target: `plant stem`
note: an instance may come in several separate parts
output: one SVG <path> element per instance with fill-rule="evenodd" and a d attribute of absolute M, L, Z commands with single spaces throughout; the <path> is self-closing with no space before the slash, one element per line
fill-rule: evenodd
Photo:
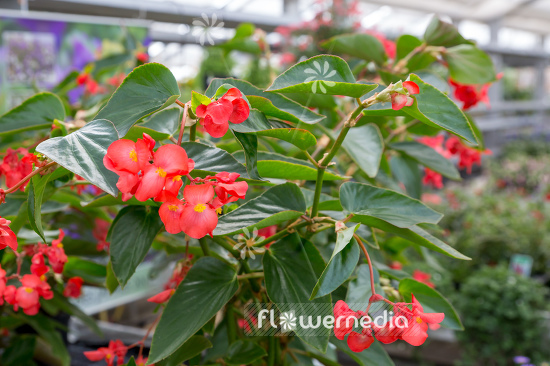
<path fill-rule="evenodd" d="M 35 175 L 51 167 L 56 164 L 58 164 L 55 162 L 51 162 L 39 168 L 30 173 L 15 185 L 8 189 L 3 193 L 7 194 L 12 193 L 16 191 L 27 181 L 33 177 Z"/>
<path fill-rule="evenodd" d="M 189 104 L 190 103 L 186 103 L 184 106 L 183 116 L 182 118 L 179 135 L 178 137 L 177 144 L 178 146 L 181 145 L 184 130 L 188 114 Z"/>
<path fill-rule="evenodd" d="M 235 315 L 232 303 L 227 305 L 227 310 L 226 314 L 227 318 L 228 333 L 228 337 L 231 345 L 237 338 L 237 332 Z"/>
<path fill-rule="evenodd" d="M 264 273 L 262 272 L 252 272 L 254 273 L 250 273 L 239 275 L 237 276 L 238 280 L 242 280 L 253 279 L 262 278 L 264 277 Z"/>
<path fill-rule="evenodd" d="M 296 229 L 295 230 L 308 225 L 310 223 L 306 222 L 302 222 L 300 223 L 295 225 L 291 225 L 286 228 L 267 238 L 254 244 L 253 246 L 256 247 L 262 247 L 289 234 L 288 230 L 292 229 Z"/>
<path fill-rule="evenodd" d="M 268 366 L 274 366 L 275 364 L 276 344 L 276 337 L 272 336 L 270 336 L 269 339 L 269 343 L 268 362 Z"/>
<path fill-rule="evenodd" d="M 176 99 L 175 103 L 179 105 L 179 106 L 183 108 L 185 107 L 185 103 L 182 102 Z"/>
<path fill-rule="evenodd" d="M 196 133 L 197 123 L 199 122 L 197 122 L 191 126 L 190 129 L 189 141 L 191 142 L 195 142 L 196 138 Z"/>
<path fill-rule="evenodd" d="M 204 236 L 203 238 L 199 239 L 199 242 L 204 255 L 205 256 L 210 256 L 210 252 L 208 244 Z"/>
<path fill-rule="evenodd" d="M 354 234 L 354 237 L 360 246 L 363 252 L 367 259 L 368 264 L 370 273 L 370 283 L 372 295 L 376 294 L 375 288 L 374 277 L 373 268 L 370 257 L 366 248 L 361 240 L 357 234 Z"/>
<path fill-rule="evenodd" d="M 304 151 L 304 152 L 309 161 L 313 163 L 312 164 L 317 167 L 318 165 L 317 161 L 305 150 Z"/>
<path fill-rule="evenodd" d="M 413 126 L 419 122 L 418 120 L 414 120 L 412 121 L 399 127 L 392 131 L 384 141 L 384 144 L 388 144 L 394 137 L 406 131 L 409 127 Z"/>

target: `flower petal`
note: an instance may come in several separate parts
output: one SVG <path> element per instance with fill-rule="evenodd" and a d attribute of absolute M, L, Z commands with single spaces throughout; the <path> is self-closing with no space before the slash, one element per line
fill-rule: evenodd
<path fill-rule="evenodd" d="M 180 219 L 181 230 L 192 238 L 199 239 L 208 234 L 212 235 L 212 231 L 216 228 L 218 221 L 218 216 L 214 209 L 207 206 L 202 212 L 195 211 L 195 205 L 187 204 L 183 210 Z"/>

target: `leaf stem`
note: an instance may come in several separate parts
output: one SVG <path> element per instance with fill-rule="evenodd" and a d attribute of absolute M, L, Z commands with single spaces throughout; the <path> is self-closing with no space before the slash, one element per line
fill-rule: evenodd
<path fill-rule="evenodd" d="M 255 272 L 251 273 L 248 273 L 240 275 L 237 276 L 237 279 L 240 280 L 256 279 L 260 278 L 264 278 L 264 276 L 265 276 L 263 272 Z"/>
<path fill-rule="evenodd" d="M 189 105 L 189 101 L 188 103 L 185 103 L 184 107 L 183 116 L 181 122 L 181 124 L 178 138 L 177 143 L 178 146 L 180 146 L 182 141 L 183 135 L 184 130 L 188 114 Z"/>
<path fill-rule="evenodd" d="M 58 164 L 55 162 L 51 162 L 37 169 L 30 173 L 15 185 L 8 189 L 3 193 L 7 194 L 12 193 L 16 191 L 27 181 L 33 177 L 35 175 L 51 167 L 56 164 Z"/>
<path fill-rule="evenodd" d="M 196 134 L 197 124 L 199 122 L 197 122 L 191 126 L 190 129 L 189 141 L 191 142 L 195 142 L 196 138 Z"/>
<path fill-rule="evenodd" d="M 210 256 L 210 250 L 207 242 L 204 236 L 203 238 L 199 239 L 199 242 L 204 255 L 205 256 Z"/>
<path fill-rule="evenodd" d="M 232 304 L 228 304 L 227 306 L 227 310 L 226 314 L 227 318 L 228 336 L 231 345 L 237 338 L 237 332 L 235 315 L 233 306 Z"/>
<path fill-rule="evenodd" d="M 183 108 L 185 107 L 185 103 L 182 102 L 177 99 L 176 99 L 175 103 L 179 105 L 179 106 Z"/>
<path fill-rule="evenodd" d="M 309 224 L 308 222 L 300 222 L 302 223 L 292 224 L 290 225 L 286 228 L 267 238 L 254 244 L 253 246 L 256 247 L 262 247 L 289 234 L 289 230 L 293 229 L 296 230 Z"/>
<path fill-rule="evenodd" d="M 368 264 L 370 273 L 370 282 L 372 296 L 376 294 L 375 288 L 373 268 L 370 257 L 367 250 L 365 246 L 357 234 L 353 234 L 354 237 L 358 243 L 367 259 Z"/>

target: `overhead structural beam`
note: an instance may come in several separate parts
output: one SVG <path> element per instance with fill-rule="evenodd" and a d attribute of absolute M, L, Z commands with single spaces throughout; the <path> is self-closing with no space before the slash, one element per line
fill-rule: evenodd
<path fill-rule="evenodd" d="M 46 11 L 62 13 L 107 16 L 121 18 L 135 18 L 181 24 L 192 24 L 193 20 L 202 18 L 202 14 L 210 15 L 216 14 L 217 18 L 223 20 L 225 27 L 233 28 L 244 22 L 250 22 L 267 31 L 273 31 L 277 26 L 292 24 L 299 21 L 297 14 L 290 16 L 278 17 L 227 11 L 223 9 L 209 8 L 202 6 L 192 6 L 185 4 L 179 4 L 175 2 L 143 0 L 67 0 L 30 0 L 29 5 L 29 10 L 36 11 Z"/>

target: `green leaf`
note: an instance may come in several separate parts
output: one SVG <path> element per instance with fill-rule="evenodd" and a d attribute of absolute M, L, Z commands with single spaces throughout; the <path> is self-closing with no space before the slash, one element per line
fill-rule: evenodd
<path fill-rule="evenodd" d="M 357 277 L 349 282 L 346 298 L 346 303 L 353 307 L 352 303 L 356 306 L 364 306 L 366 307 L 372 294 L 370 279 L 370 267 L 366 264 L 361 264 L 357 269 Z M 373 275 L 376 293 L 384 296 L 384 292 L 381 287 L 379 281 L 379 273 L 377 269 L 373 267 Z"/>
<path fill-rule="evenodd" d="M 47 342 L 51 349 L 51 353 L 57 358 L 60 365 L 66 366 L 70 366 L 70 356 L 64 342 L 58 329 L 60 324 L 40 313 L 32 316 L 30 316 L 19 314 L 38 334 L 45 342 Z"/>
<path fill-rule="evenodd" d="M 286 183 L 272 187 L 257 197 L 245 203 L 236 209 L 220 217 L 213 235 L 224 235 L 238 233 L 244 228 L 251 229 L 255 227 L 259 229 L 265 227 L 273 225 L 289 220 L 293 220 L 304 214 L 306 209 L 305 199 L 299 187 L 292 183 Z"/>
<path fill-rule="evenodd" d="M 173 353 L 168 357 L 161 361 L 155 364 L 158 366 L 176 366 L 180 365 L 184 362 L 200 354 L 205 350 L 213 346 L 210 340 L 205 337 L 201 335 L 195 335 L 191 337 Z"/>
<path fill-rule="evenodd" d="M 470 123 L 471 126 L 473 130 L 475 136 L 479 144 L 476 148 L 477 149 L 482 150 L 482 151 L 486 149 L 483 134 L 475 121 L 469 114 L 465 113 L 465 115 Z"/>
<path fill-rule="evenodd" d="M 411 302 L 411 294 L 414 294 L 415 298 L 421 303 L 425 313 L 444 313 L 445 317 L 441 325 L 448 328 L 456 330 L 465 330 L 456 311 L 450 303 L 439 292 L 425 284 L 412 279 L 404 279 L 400 281 L 398 291 L 405 297 L 405 301 Z"/>
<path fill-rule="evenodd" d="M 335 246 L 332 255 L 323 272 L 316 284 L 310 296 L 310 300 L 330 294 L 346 281 L 353 272 L 359 259 L 360 253 L 359 246 L 353 238 L 353 235 L 360 225 L 357 224 L 353 226 L 338 232 Z"/>
<path fill-rule="evenodd" d="M 128 362 L 129 363 L 127 363 L 123 366 L 137 366 L 135 360 L 133 356 L 132 356 Z"/>
<path fill-rule="evenodd" d="M 294 233 L 272 244 L 264 256 L 263 261 L 266 287 L 269 298 L 274 302 L 281 311 L 286 311 L 289 304 L 296 315 L 305 317 L 312 315 L 324 317 L 332 315 L 332 308 L 330 294 L 311 301 L 309 299 L 311 292 L 317 281 L 317 277 L 298 234 Z M 322 352 L 326 351 L 331 330 L 324 327 L 317 328 L 315 336 L 307 335 L 312 331 L 302 328 L 298 322 L 294 331 L 298 337 Z"/>
<path fill-rule="evenodd" d="M 332 336 L 330 342 L 335 345 L 338 349 L 342 351 L 352 358 L 360 366 L 393 366 L 395 365 L 387 353 L 382 346 L 380 342 L 376 341 L 367 349 L 362 352 L 357 353 L 350 350 L 345 340 L 339 340 Z"/>
<path fill-rule="evenodd" d="M 456 27 L 452 24 L 445 22 L 441 20 L 435 15 L 426 29 L 424 36 L 424 40 L 428 45 L 437 46 L 441 46 L 450 47 L 462 44 L 472 44 L 472 42 L 465 39 L 461 36 Z"/>
<path fill-rule="evenodd" d="M 110 229 L 110 256 L 113 272 L 122 288 L 134 273 L 136 268 L 144 259 L 156 235 L 163 225 L 156 208 L 139 206 L 128 206 L 120 211 L 114 221 Z"/>
<path fill-rule="evenodd" d="M 175 352 L 192 336 L 199 330 L 232 298 L 238 288 L 237 273 L 232 266 L 218 259 L 211 257 L 202 257 L 194 264 L 167 304 L 154 334 L 148 363 L 155 363 L 169 356 Z"/>
<path fill-rule="evenodd" d="M 287 97 L 277 93 L 270 92 L 266 92 L 245 81 L 231 78 L 225 79 L 213 79 L 205 93 L 208 97 L 213 97 L 217 89 L 224 84 L 229 84 L 235 86 L 245 95 L 249 97 L 249 101 L 252 107 L 262 112 L 266 115 L 282 119 L 288 121 L 298 123 L 302 122 L 308 124 L 313 124 L 318 122 L 326 117 L 316 113 Z M 276 108 L 281 112 L 275 111 L 264 99 L 266 99 Z M 257 100 L 254 96 L 262 98 Z"/>
<path fill-rule="evenodd" d="M 181 121 L 179 108 L 169 108 L 156 113 L 143 123 L 139 123 L 133 126 L 123 138 L 135 141 L 139 138 L 143 138 L 143 133 L 146 133 L 156 140 L 159 141 L 166 139 L 173 135 L 177 131 Z"/>
<path fill-rule="evenodd" d="M 359 220 L 369 226 L 369 218 L 374 218 L 383 220 L 391 224 L 401 228 L 406 228 L 421 223 L 430 223 L 437 224 L 443 215 L 426 206 L 421 202 L 394 191 L 376 187 L 366 184 L 361 183 L 347 182 L 340 187 L 340 200 L 344 209 L 354 214 L 353 219 Z"/>
<path fill-rule="evenodd" d="M 491 58 L 483 51 L 472 45 L 461 45 L 449 48 L 442 55 L 445 61 L 448 63 L 448 67 L 451 78 L 458 83 L 469 84 L 483 84 L 492 82 L 496 80 L 496 73 Z"/>
<path fill-rule="evenodd" d="M 235 365 L 252 365 L 254 362 L 267 355 L 266 351 L 261 347 L 257 344 L 251 341 L 247 340 L 238 340 L 230 345 L 227 354 L 226 360 L 228 364 Z"/>
<path fill-rule="evenodd" d="M 108 290 L 111 295 L 118 287 L 119 285 L 117 278 L 113 271 L 111 262 L 109 260 L 109 262 L 106 267 L 106 273 L 105 286 Z"/>
<path fill-rule="evenodd" d="M 32 177 L 29 186 L 27 204 L 27 210 L 29 217 L 29 223 L 32 228 L 42 239 L 45 243 L 47 241 L 44 235 L 42 224 L 41 215 L 41 211 L 43 199 L 44 192 L 46 188 L 47 183 L 51 175 L 41 176 L 39 174 Z"/>
<path fill-rule="evenodd" d="M 95 262 L 83 259 L 78 257 L 70 256 L 63 269 L 64 276 L 69 277 L 73 277 L 77 276 L 82 277 L 85 281 L 90 282 L 96 282 L 105 278 L 106 276 L 106 266 Z"/>
<path fill-rule="evenodd" d="M 247 134 L 233 131 L 234 136 L 242 147 L 245 155 L 246 161 L 246 168 L 249 178 L 254 179 L 261 180 L 261 177 L 258 171 L 257 162 L 257 148 L 258 144 L 257 140 L 257 136 L 251 134 Z"/>
<path fill-rule="evenodd" d="M 329 51 L 329 53 L 344 54 L 369 61 L 374 61 L 377 65 L 382 65 L 386 62 L 387 56 L 385 52 L 384 47 L 380 41 L 374 36 L 367 34 L 343 34 L 341 35 L 335 36 L 325 41 L 320 43 L 320 46 Z"/>
<path fill-rule="evenodd" d="M 402 59 L 417 48 L 422 45 L 422 41 L 415 37 L 411 35 L 402 35 L 397 39 L 396 44 L 396 61 Z M 410 58 L 407 63 L 406 66 L 408 72 L 424 69 L 431 65 L 437 59 L 431 53 L 419 52 Z"/>
<path fill-rule="evenodd" d="M 50 128 L 55 119 L 62 121 L 65 119 L 65 109 L 61 100 L 54 94 L 48 92 L 44 92 L 35 95 L 25 101 L 21 104 L 0 116 L 0 135 L 6 135 L 31 130 L 46 128 Z"/>
<path fill-rule="evenodd" d="M 17 335 L 13 337 L 9 346 L 6 346 L 0 358 L 0 364 L 7 366 L 28 366 L 37 365 L 33 361 L 33 356 L 35 351 L 36 341 L 36 335 Z"/>
<path fill-rule="evenodd" d="M 205 95 L 192 91 L 191 103 L 191 107 L 192 111 L 196 114 L 196 108 L 200 105 L 209 105 L 212 101 L 210 98 Z"/>
<path fill-rule="evenodd" d="M 446 255 L 453 258 L 465 260 L 469 260 L 472 259 L 462 254 L 452 247 L 435 237 L 416 225 L 409 228 L 401 228 L 393 225 L 385 221 L 373 218 L 354 216 L 350 221 L 358 222 L 375 227 L 384 231 L 395 234 L 416 244 Z"/>
<path fill-rule="evenodd" d="M 416 161 L 405 155 L 401 156 L 395 156 L 391 158 L 390 163 L 391 171 L 395 178 L 404 185 L 408 195 L 416 199 L 420 199 L 422 191 L 422 175 L 419 167 Z"/>
<path fill-rule="evenodd" d="M 180 145 L 184 148 L 189 157 L 194 160 L 195 164 L 194 168 L 191 174 L 195 175 L 197 172 L 201 172 L 205 174 L 213 175 L 217 173 L 226 171 L 239 173 L 242 177 L 247 178 L 249 177 L 245 167 L 228 152 L 219 148 L 195 142 L 185 142 Z"/>
<path fill-rule="evenodd" d="M 255 109 L 251 109 L 249 116 L 243 123 L 237 124 L 230 123 L 229 126 L 232 131 L 242 133 L 251 133 L 264 130 L 268 130 L 272 128 L 271 124 L 263 113 Z"/>
<path fill-rule="evenodd" d="M 49 139 L 41 143 L 37 146 L 36 150 L 70 171 L 81 176 L 91 183 L 97 186 L 106 192 L 114 196 L 118 195 L 118 189 L 115 187 L 118 180 L 117 174 L 108 170 L 103 164 L 103 159 L 111 143 L 118 139 L 117 131 L 112 122 L 105 120 L 96 120 L 87 124 L 80 129 L 64 137 L 58 137 Z"/>
<path fill-rule="evenodd" d="M 384 147 L 383 138 L 377 125 L 371 123 L 360 127 L 352 128 L 348 133 L 342 145 L 345 150 L 361 169 L 370 177 L 374 177 L 377 175 Z"/>
<path fill-rule="evenodd" d="M 424 144 L 414 141 L 405 141 L 391 144 L 389 147 L 395 150 L 399 151 L 413 159 L 419 163 L 451 179 L 457 180 L 461 179 L 460 174 L 452 162 L 444 157 L 432 148 Z"/>
<path fill-rule="evenodd" d="M 108 102 L 99 112 L 94 119 L 104 119 L 112 121 L 118 132 L 118 137 L 123 137 L 136 122 L 143 118 L 172 104 L 180 95 L 179 88 L 177 82 L 169 69 L 162 65 L 157 63 L 148 63 L 134 69 L 126 78 L 111 97 Z"/>
<path fill-rule="evenodd" d="M 343 95 L 357 98 L 376 88 L 376 84 L 365 84 L 357 83 L 347 63 L 341 57 L 326 55 L 319 55 L 294 65 L 276 78 L 267 90 L 287 93 L 306 93 L 336 95 Z"/>
<path fill-rule="evenodd" d="M 259 131 L 255 133 L 258 136 L 272 137 L 286 141 L 296 146 L 302 150 L 306 150 L 311 147 L 316 145 L 317 141 L 314 135 L 310 132 L 306 130 L 294 128 L 278 128 L 274 129 Z"/>
<path fill-rule="evenodd" d="M 65 297 L 60 293 L 54 290 L 54 297 L 48 301 L 54 305 L 61 311 L 65 313 L 69 314 L 78 318 L 96 334 L 100 336 L 103 334 L 101 330 L 97 324 L 95 319 L 90 316 L 86 314 L 77 306 L 73 304 Z"/>
<path fill-rule="evenodd" d="M 139 201 L 134 197 L 133 197 L 126 201 L 122 201 L 121 195 L 114 197 L 108 194 L 101 194 L 95 197 L 90 201 L 84 202 L 79 200 L 82 206 L 86 208 L 91 208 L 111 206 L 122 205 L 133 205 L 150 206 L 155 204 L 150 201 Z"/>

